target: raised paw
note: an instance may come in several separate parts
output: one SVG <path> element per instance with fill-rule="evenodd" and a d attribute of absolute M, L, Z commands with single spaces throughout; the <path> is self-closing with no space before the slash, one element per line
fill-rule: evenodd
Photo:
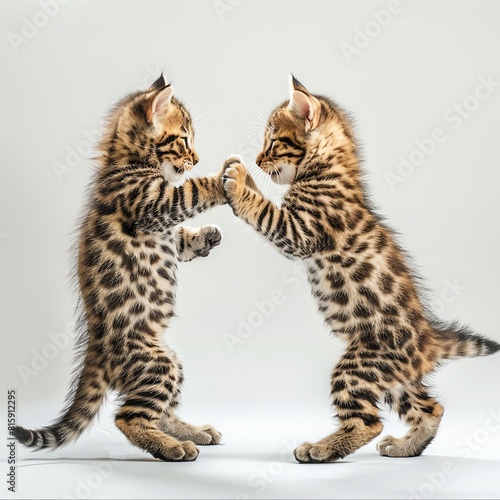
<path fill-rule="evenodd" d="M 235 164 L 239 164 L 243 166 L 244 168 L 244 161 L 242 157 L 236 154 L 232 154 L 234 155 L 231 155 L 227 158 L 226 159 L 223 166 L 223 173 L 225 172 L 227 168 L 234 166 Z"/>
<path fill-rule="evenodd" d="M 343 457 L 342 455 L 334 451 L 331 447 L 324 443 L 313 443 L 305 442 L 294 451 L 294 455 L 297 461 L 301 463 L 332 463 Z"/>
<path fill-rule="evenodd" d="M 191 441 L 182 441 L 184 442 L 179 442 L 173 446 L 169 447 L 164 447 L 160 450 L 151 451 L 151 453 L 154 457 L 164 461 L 194 461 L 198 457 L 199 451 L 195 444 Z"/>
<path fill-rule="evenodd" d="M 231 156 L 224 162 L 224 172 L 222 178 L 225 192 L 227 197 L 234 197 L 240 190 L 245 189 L 247 172 L 242 159 L 236 156 Z"/>
<path fill-rule="evenodd" d="M 193 237 L 194 243 L 193 245 L 194 253 L 199 257 L 205 257 L 209 255 L 211 249 L 220 244 L 222 238 L 222 234 L 220 230 L 217 226 L 212 225 L 203 226 Z"/>
<path fill-rule="evenodd" d="M 222 436 L 223 435 L 213 427 L 209 425 L 205 425 L 197 428 L 197 432 L 190 436 L 191 440 L 198 445 L 216 445 L 220 443 Z"/>

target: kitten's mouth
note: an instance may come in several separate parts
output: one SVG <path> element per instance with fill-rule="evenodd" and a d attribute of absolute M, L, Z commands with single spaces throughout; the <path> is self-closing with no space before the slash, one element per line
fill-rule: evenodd
<path fill-rule="evenodd" d="M 271 176 L 280 174 L 279 173 L 280 169 L 273 164 L 275 163 L 269 162 L 264 162 L 260 167 L 265 173 Z"/>
<path fill-rule="evenodd" d="M 266 162 L 261 165 L 261 169 L 270 176 L 272 181 L 277 184 L 289 184 L 295 179 L 296 173 L 296 168 L 294 165 L 284 162 L 280 161 L 277 166 L 274 162 Z"/>
<path fill-rule="evenodd" d="M 163 166 L 163 168 L 164 174 L 168 182 L 177 182 L 183 177 L 185 169 L 183 167 L 179 167 L 175 166 L 169 162 L 166 162 Z"/>

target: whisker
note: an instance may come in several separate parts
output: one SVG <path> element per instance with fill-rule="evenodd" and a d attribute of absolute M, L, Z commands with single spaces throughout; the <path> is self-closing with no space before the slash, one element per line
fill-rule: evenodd
<path fill-rule="evenodd" d="M 253 112 L 257 117 L 258 118 L 261 120 L 262 124 L 266 125 L 268 120 L 266 119 L 268 118 L 264 117 L 262 113 L 255 109 L 254 108 Z"/>
<path fill-rule="evenodd" d="M 201 121 L 200 122 L 200 118 L 209 114 L 209 112 L 205 112 L 198 114 L 192 118 L 192 122 L 195 132 L 198 131 L 205 122 Z"/>
<path fill-rule="evenodd" d="M 192 118 L 193 123 L 194 122 L 198 120 L 198 119 L 209 114 L 208 110 L 207 112 L 199 113 L 201 114 L 195 114 L 197 115 Z"/>
<path fill-rule="evenodd" d="M 252 174 L 256 174 L 254 176 L 256 180 L 261 181 L 262 184 L 264 184 L 268 177 L 268 175 L 259 167 L 258 167 L 256 163 L 254 163 L 250 165 Z"/>

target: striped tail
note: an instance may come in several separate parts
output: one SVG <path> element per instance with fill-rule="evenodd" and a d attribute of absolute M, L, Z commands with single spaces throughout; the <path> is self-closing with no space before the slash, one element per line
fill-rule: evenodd
<path fill-rule="evenodd" d="M 26 446 L 37 450 L 44 449 L 55 449 L 77 439 L 90 424 L 98 412 L 106 395 L 106 386 L 99 368 L 91 367 L 85 364 L 76 383 L 76 389 L 70 392 L 67 405 L 62 414 L 54 424 L 40 429 L 30 430 L 17 426 L 13 432 L 19 442 Z"/>
<path fill-rule="evenodd" d="M 455 322 L 450 324 L 441 323 L 434 327 L 440 339 L 440 344 L 443 350 L 442 355 L 442 359 L 454 359 L 464 357 L 471 357 L 486 356 L 494 353 L 500 350 L 500 344 L 494 341 L 473 332 L 468 328 Z"/>

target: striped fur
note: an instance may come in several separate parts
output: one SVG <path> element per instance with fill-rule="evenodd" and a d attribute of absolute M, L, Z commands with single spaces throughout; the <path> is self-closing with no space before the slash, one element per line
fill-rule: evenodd
<path fill-rule="evenodd" d="M 211 177 L 190 179 L 177 188 L 169 182 L 177 180 L 199 160 L 193 146 L 194 134 L 189 113 L 172 95 L 173 89 L 160 77 L 147 91 L 134 93 L 121 101 L 112 112 L 100 146 L 102 154 L 79 235 L 77 273 L 83 312 L 83 331 L 80 368 L 66 407 L 59 419 L 51 426 L 36 430 L 16 429 L 16 436 L 21 443 L 34 448 L 56 448 L 76 439 L 90 424 L 100 408 L 108 390 L 117 391 L 124 401 L 116 416 L 116 424 L 133 444 L 163 460 L 194 460 L 198 454 L 197 444 L 217 444 L 222 436 L 211 426 L 196 427 L 180 421 L 175 414 L 183 378 L 182 367 L 175 353 L 163 344 L 162 334 L 173 316 L 177 281 L 177 263 L 208 255 L 211 249 L 220 243 L 221 233 L 214 225 L 195 229 L 178 225 L 197 214 L 226 201 L 220 174 Z"/>
<path fill-rule="evenodd" d="M 240 159 L 232 156 L 225 163 L 224 186 L 228 201 L 235 214 L 265 236 L 285 257 L 301 259 L 306 267 L 311 288 L 320 310 L 332 331 L 346 341 L 347 347 L 332 375 L 331 393 L 340 423 L 340 429 L 317 443 L 305 443 L 294 452 L 299 462 L 331 462 L 350 454 L 382 432 L 377 404 L 385 399 L 411 428 L 403 439 L 387 437 L 378 445 L 381 455 L 398 457 L 420 455 L 436 434 L 444 408 L 428 394 L 422 381 L 442 360 L 455 357 L 488 355 L 499 350 L 500 345 L 455 324 L 446 324 L 433 320 L 422 305 L 412 274 L 390 230 L 371 208 L 363 190 L 357 150 L 352 128 L 344 112 L 327 98 L 310 94 L 294 77 L 291 82 L 290 99 L 273 111 L 267 124 L 263 149 L 256 163 L 278 183 L 291 183 L 280 208 L 264 197 L 255 185 L 249 182 L 249 175 Z"/>

